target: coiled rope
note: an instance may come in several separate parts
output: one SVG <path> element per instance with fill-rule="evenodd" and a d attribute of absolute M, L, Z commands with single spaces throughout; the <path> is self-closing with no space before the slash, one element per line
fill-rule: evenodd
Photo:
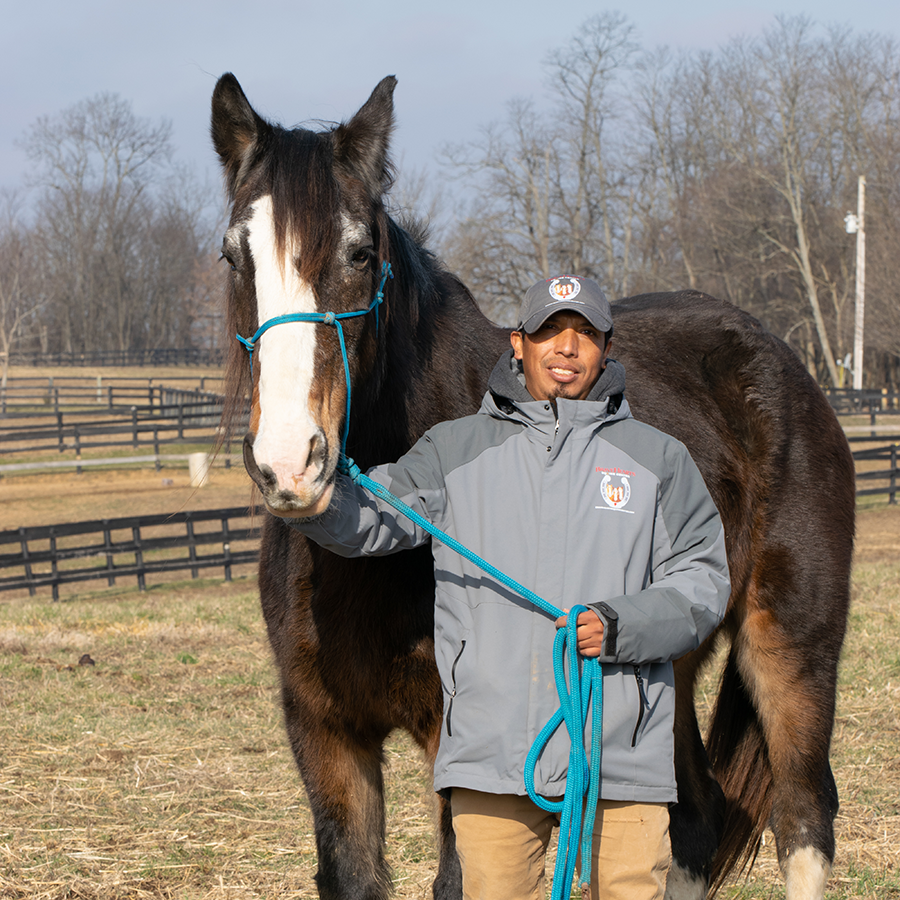
<path fill-rule="evenodd" d="M 529 797 L 539 808 L 560 815 L 560 836 L 552 887 L 552 900 L 568 900 L 579 851 L 581 856 L 580 887 L 583 898 L 589 898 L 592 857 L 592 834 L 599 794 L 602 735 L 602 667 L 596 658 L 582 658 L 577 651 L 577 618 L 587 607 L 575 604 L 568 612 L 567 627 L 557 631 L 553 647 L 554 675 L 560 706 L 541 731 L 526 757 L 525 784 Z M 252 376 L 252 356 L 255 345 L 263 333 L 273 326 L 291 322 L 303 322 L 332 325 L 337 328 L 346 381 L 346 410 L 338 471 L 407 517 L 415 524 L 554 619 L 567 614 L 496 568 L 426 519 L 379 483 L 364 474 L 345 452 L 351 408 L 351 386 L 349 366 L 341 321 L 376 310 L 382 301 L 386 279 L 394 276 L 389 262 L 382 263 L 380 285 L 368 308 L 344 313 L 294 313 L 271 318 L 261 325 L 251 338 L 235 337 L 249 350 Z M 549 800 L 536 793 L 534 775 L 538 760 L 545 746 L 563 722 L 571 740 L 565 793 L 562 800 Z M 590 756 L 585 751 L 585 730 L 589 726 Z"/>

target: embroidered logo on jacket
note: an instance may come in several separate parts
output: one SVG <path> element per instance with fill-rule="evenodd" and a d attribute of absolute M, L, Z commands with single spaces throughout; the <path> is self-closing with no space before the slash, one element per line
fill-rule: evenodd
<path fill-rule="evenodd" d="M 630 499 L 631 491 L 630 478 L 636 474 L 630 471 L 614 468 L 597 467 L 595 471 L 603 473 L 600 488 L 601 495 L 607 507 L 597 506 L 596 509 L 608 508 L 614 510 L 633 514 L 633 510 L 624 509 Z"/>

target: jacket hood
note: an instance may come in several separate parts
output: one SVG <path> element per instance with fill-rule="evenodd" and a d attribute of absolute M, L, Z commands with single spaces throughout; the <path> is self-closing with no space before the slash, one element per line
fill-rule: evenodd
<path fill-rule="evenodd" d="M 515 359 L 511 346 L 499 359 L 489 378 L 489 390 L 498 406 L 502 407 L 504 399 L 516 405 L 535 401 L 526 388 L 521 362 Z M 613 359 L 608 359 L 605 368 L 587 396 L 586 401 L 603 401 L 610 399 L 608 411 L 612 415 L 622 404 L 622 397 L 625 387 L 625 370 L 621 363 Z"/>

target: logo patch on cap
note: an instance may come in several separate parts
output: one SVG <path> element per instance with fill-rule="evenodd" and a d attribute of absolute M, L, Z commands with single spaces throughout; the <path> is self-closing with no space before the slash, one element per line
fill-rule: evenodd
<path fill-rule="evenodd" d="M 553 279 L 548 288 L 550 296 L 559 301 L 564 301 L 573 299 L 581 290 L 581 285 L 579 281 L 569 277 L 565 276 L 559 278 Z"/>

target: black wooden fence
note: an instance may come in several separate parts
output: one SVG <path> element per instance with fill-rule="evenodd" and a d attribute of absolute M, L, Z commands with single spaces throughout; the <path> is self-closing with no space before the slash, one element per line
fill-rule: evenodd
<path fill-rule="evenodd" d="M 0 385 L 0 416 L 7 418 L 18 418 L 56 413 L 63 409 L 78 409 L 82 411 L 105 408 L 111 411 L 119 407 L 128 408 L 133 405 L 151 407 L 173 401 L 171 397 L 193 395 L 205 397 L 216 396 L 221 403 L 221 396 L 207 389 L 207 385 L 222 387 L 222 378 L 210 376 L 166 378 L 164 384 L 152 378 L 83 378 L 76 376 L 59 377 L 27 377 L 10 379 L 6 386 Z M 178 386 L 173 382 L 189 382 Z M 190 383 L 197 384 L 196 388 L 190 387 Z"/>
<path fill-rule="evenodd" d="M 857 487 L 856 492 L 857 497 L 887 494 L 889 504 L 897 504 L 898 483 L 900 476 L 898 469 L 898 443 L 890 444 L 856 451 L 852 453 L 856 467 L 857 486 L 860 482 L 869 483 L 877 481 L 882 483 L 874 487 Z M 859 462 L 886 462 L 888 468 L 878 469 L 861 468 Z M 864 441 L 871 442 L 871 438 L 859 438 L 850 438 L 851 443 Z"/>
<path fill-rule="evenodd" d="M 886 389 L 876 390 L 826 389 L 825 394 L 831 406 L 839 416 L 854 416 L 865 415 L 869 417 L 870 424 L 875 425 L 878 417 L 889 417 L 893 419 L 900 414 L 900 394 Z"/>
<path fill-rule="evenodd" d="M 32 596 L 41 588 L 51 587 L 54 600 L 59 600 L 59 585 L 104 579 L 110 587 L 120 578 L 136 578 L 139 589 L 144 590 L 148 576 L 190 570 L 193 578 L 198 578 L 201 569 L 223 568 L 225 580 L 231 580 L 233 567 L 255 563 L 258 558 L 258 533 L 249 510 L 245 507 L 108 519 L 0 531 L 0 591 L 27 589 Z"/>
<path fill-rule="evenodd" d="M 10 355 L 10 364 L 18 366 L 32 366 L 36 367 L 57 366 L 75 367 L 80 366 L 218 366 L 223 364 L 225 354 L 223 350 L 217 349 L 185 348 L 159 348 L 155 349 L 131 349 L 122 351 L 108 350 L 90 350 L 78 353 L 45 353 L 13 350 Z"/>
<path fill-rule="evenodd" d="M 152 446 L 158 455 L 161 444 L 182 443 L 188 441 L 215 440 L 222 413 L 221 399 L 216 395 L 202 395 L 198 392 L 182 392 L 169 390 L 156 406 L 133 406 L 127 409 L 119 408 L 100 417 L 94 412 L 77 411 L 59 412 L 40 421 L 17 419 L 13 426 L 0 426 L 0 455 L 31 453 L 41 451 L 74 451 L 79 456 L 82 451 L 103 448 Z M 234 423 L 238 429 L 247 422 L 242 422 Z"/>

